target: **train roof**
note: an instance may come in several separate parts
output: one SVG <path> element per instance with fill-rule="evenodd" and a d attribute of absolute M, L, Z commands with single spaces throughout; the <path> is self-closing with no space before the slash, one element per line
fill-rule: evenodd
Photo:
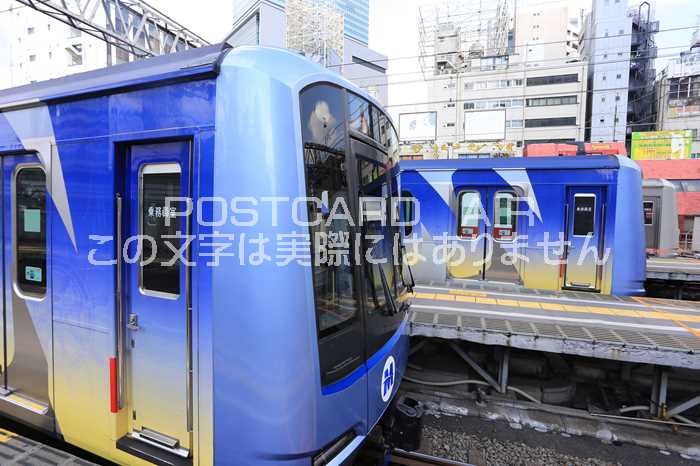
<path fill-rule="evenodd" d="M 251 64 L 249 53 L 255 54 L 255 64 L 271 72 L 278 78 L 291 84 L 305 75 L 326 75 L 329 81 L 345 87 L 360 95 L 381 108 L 381 104 L 364 90 L 337 73 L 309 60 L 301 55 L 285 49 L 271 47 L 245 46 L 233 48 L 225 43 L 192 49 L 71 75 L 12 88 L 0 90 L 0 112 L 55 101 L 61 101 L 87 97 L 187 80 L 214 77 L 219 74 L 220 68 L 227 55 L 243 57 L 241 62 L 245 67 Z M 280 61 L 288 65 L 287 69 L 280 69 Z"/>
<path fill-rule="evenodd" d="M 414 170 L 475 170 L 516 168 L 553 170 L 560 169 L 619 169 L 621 164 L 627 165 L 617 156 L 566 156 L 564 157 L 525 157 L 503 158 L 476 158 L 425 160 L 401 160 L 400 165 L 401 171 Z"/>
<path fill-rule="evenodd" d="M 216 75 L 218 64 L 227 51 L 221 44 L 217 44 L 137 61 L 30 84 L 0 91 L 0 111 L 3 107 L 30 106 L 36 103 L 82 96 L 93 95 L 124 88 L 143 86 L 158 82 L 171 80 L 175 81 L 209 74 Z"/>

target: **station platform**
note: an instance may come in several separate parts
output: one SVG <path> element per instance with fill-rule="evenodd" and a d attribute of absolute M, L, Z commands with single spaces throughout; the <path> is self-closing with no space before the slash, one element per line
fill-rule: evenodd
<path fill-rule="evenodd" d="M 673 367 L 700 369 L 700 303 L 696 302 L 634 297 L 615 297 L 583 292 L 554 292 L 526 289 L 514 286 L 464 280 L 415 285 L 409 333 L 413 336 L 425 336 L 524 349 Z"/>
<path fill-rule="evenodd" d="M 49 446 L 23 436 L 7 429 L 0 428 L 0 463 L 4 466 L 18 465 L 45 466 L 96 466 L 95 464 L 79 458 L 64 451 Z"/>
<path fill-rule="evenodd" d="M 691 281 L 700 282 L 700 259 L 678 256 L 680 257 L 663 258 L 653 257 L 647 258 L 647 279 L 681 281 Z"/>

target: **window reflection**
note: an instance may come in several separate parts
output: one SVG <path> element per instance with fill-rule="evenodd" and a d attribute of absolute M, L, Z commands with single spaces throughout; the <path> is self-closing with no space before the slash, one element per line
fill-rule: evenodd
<path fill-rule="evenodd" d="M 345 146 L 345 121 L 343 100 L 343 93 L 337 88 L 326 85 L 318 85 L 304 91 L 304 97 L 301 102 L 301 108 L 303 139 L 305 144 L 315 144 L 336 150 L 343 150 Z"/>
<path fill-rule="evenodd" d="M 364 99 L 351 93 L 348 93 L 348 102 L 349 124 L 351 130 L 356 131 L 371 137 L 372 136 L 370 122 L 370 107 L 368 102 Z"/>

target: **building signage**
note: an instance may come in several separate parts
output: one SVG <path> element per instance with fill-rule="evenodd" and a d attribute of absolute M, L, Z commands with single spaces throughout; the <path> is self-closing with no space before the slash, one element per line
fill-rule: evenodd
<path fill-rule="evenodd" d="M 674 131 L 636 132 L 632 134 L 632 138 L 631 155 L 633 160 L 653 160 L 676 159 L 685 159 L 690 158 L 692 142 L 692 131 L 688 130 L 676 130 Z"/>
<path fill-rule="evenodd" d="M 435 141 L 437 128 L 437 112 L 423 112 L 421 113 L 405 113 L 399 115 L 399 137 L 401 141 Z"/>

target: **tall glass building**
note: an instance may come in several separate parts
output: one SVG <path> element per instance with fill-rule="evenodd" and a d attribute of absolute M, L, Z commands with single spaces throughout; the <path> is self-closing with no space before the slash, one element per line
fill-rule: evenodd
<path fill-rule="evenodd" d="M 368 44 L 369 24 L 369 0 L 335 0 L 337 8 L 344 13 L 344 25 L 345 35 L 358 41 L 366 45 Z M 256 0 L 236 0 L 234 3 L 234 17 L 237 17 L 248 9 Z M 269 0 L 270 2 L 285 7 L 286 0 Z"/>

